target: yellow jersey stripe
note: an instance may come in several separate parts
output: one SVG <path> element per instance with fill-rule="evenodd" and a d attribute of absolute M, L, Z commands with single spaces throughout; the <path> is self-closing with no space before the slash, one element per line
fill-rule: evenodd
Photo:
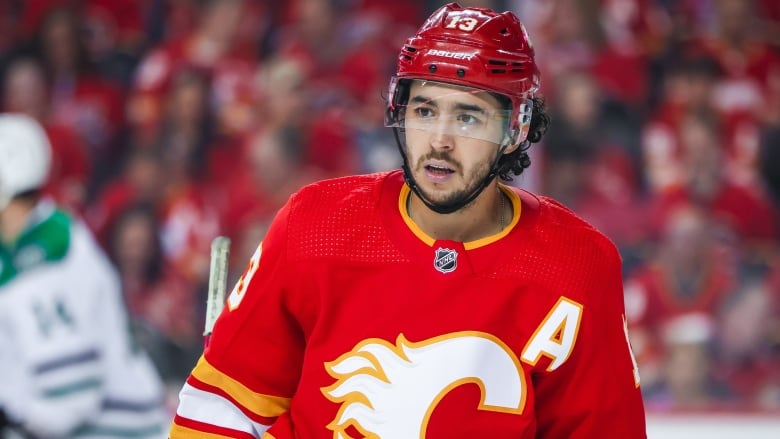
<path fill-rule="evenodd" d="M 174 423 L 171 427 L 169 435 L 169 439 L 232 439 L 228 436 L 225 436 L 217 434 L 204 432 L 192 429 L 178 425 Z"/>
<path fill-rule="evenodd" d="M 509 199 L 512 205 L 513 213 L 510 223 L 501 232 L 481 239 L 465 243 L 464 242 L 464 247 L 466 250 L 470 250 L 490 244 L 497 241 L 510 233 L 519 221 L 521 213 L 522 204 L 518 195 L 503 184 L 499 184 L 498 187 Z"/>
<path fill-rule="evenodd" d="M 519 197 L 514 191 L 502 184 L 497 186 L 510 200 L 513 210 L 513 215 L 509 224 L 500 232 L 490 236 L 463 244 L 465 250 L 472 250 L 495 242 L 509 234 L 519 221 L 521 214 L 522 203 Z M 404 184 L 400 192 L 398 202 L 398 208 L 403 220 L 412 232 L 415 235 L 428 246 L 433 246 L 437 240 L 426 234 L 410 217 L 407 207 L 407 200 L 411 193 L 411 189 L 408 185 Z"/>
<path fill-rule="evenodd" d="M 269 418 L 277 417 L 288 410 L 290 403 L 290 398 L 287 398 L 257 393 L 251 390 L 239 382 L 219 371 L 207 361 L 203 355 L 202 355 L 192 373 L 193 377 L 202 382 L 221 389 L 242 406 L 246 409 L 262 417 Z"/>

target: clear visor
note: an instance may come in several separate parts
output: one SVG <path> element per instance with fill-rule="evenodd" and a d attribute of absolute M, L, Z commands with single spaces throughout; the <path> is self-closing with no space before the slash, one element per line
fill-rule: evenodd
<path fill-rule="evenodd" d="M 384 125 L 409 130 L 416 130 L 439 135 L 446 135 L 483 140 L 499 144 L 506 140 L 512 114 L 512 109 L 503 108 L 502 103 L 492 94 L 484 90 L 431 81 L 417 80 L 404 80 L 408 82 L 401 87 L 396 83 L 391 84 L 391 99 L 395 101 L 393 111 L 389 111 Z M 403 88 L 408 89 L 408 98 L 404 97 L 407 93 Z"/>

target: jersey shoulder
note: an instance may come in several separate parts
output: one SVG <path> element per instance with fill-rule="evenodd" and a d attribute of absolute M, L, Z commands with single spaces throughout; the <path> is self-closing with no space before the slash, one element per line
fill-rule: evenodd
<path fill-rule="evenodd" d="M 42 202 L 32 213 L 31 224 L 12 245 L 0 244 L 0 288 L 23 273 L 45 267 L 55 266 L 56 270 L 83 270 L 90 272 L 94 278 L 107 274 L 113 276 L 113 269 L 104 251 L 97 242 L 88 226 L 79 218 L 54 206 L 51 202 Z"/>
<path fill-rule="evenodd" d="M 405 259 L 392 243 L 382 220 L 382 211 L 380 207 L 380 194 L 391 172 L 351 176 L 320 181 L 304 187 L 292 197 L 289 203 L 289 211 L 287 229 L 288 255 L 292 260 L 329 257 L 341 258 L 356 262 L 374 262 Z"/>
<path fill-rule="evenodd" d="M 33 224 L 25 230 L 13 244 L 1 244 L 0 253 L 0 287 L 22 272 L 26 271 L 45 264 L 56 263 L 64 259 L 70 250 L 72 238 L 71 228 L 73 223 L 71 216 L 62 210 L 47 206 L 42 206 L 33 211 Z"/>
<path fill-rule="evenodd" d="M 541 215 L 541 224 L 552 233 L 556 234 L 565 242 L 570 242 L 570 246 L 576 247 L 581 246 L 590 248 L 604 254 L 617 252 L 615 245 L 608 237 L 569 208 L 556 200 L 549 197 L 539 196 Z"/>
<path fill-rule="evenodd" d="M 531 282 L 540 288 L 560 294 L 566 293 L 578 297 L 586 292 L 596 290 L 603 277 L 615 273 L 621 262 L 617 249 L 610 239 L 557 200 L 516 189 L 522 201 L 521 224 L 525 215 L 534 219 L 526 218 L 526 225 L 513 234 L 511 256 L 505 259 L 497 269 L 496 275 L 514 279 L 521 278 Z"/>

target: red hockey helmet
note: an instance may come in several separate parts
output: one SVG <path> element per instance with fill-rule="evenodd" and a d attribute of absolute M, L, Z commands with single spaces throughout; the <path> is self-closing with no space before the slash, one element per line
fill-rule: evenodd
<path fill-rule="evenodd" d="M 464 8 L 456 3 L 450 3 L 440 8 L 430 16 L 414 36 L 407 39 L 399 55 L 397 73 L 391 82 L 388 99 L 387 126 L 397 126 L 398 106 L 405 105 L 403 93 L 399 93 L 399 86 L 407 79 L 429 80 L 480 89 L 506 96 L 512 103 L 512 114 L 510 129 L 524 132 L 520 140 L 524 139 L 530 119 L 531 104 L 527 101 L 533 97 L 540 84 L 539 71 L 534 61 L 534 50 L 525 28 L 516 15 L 510 11 L 499 13 L 483 8 Z"/>

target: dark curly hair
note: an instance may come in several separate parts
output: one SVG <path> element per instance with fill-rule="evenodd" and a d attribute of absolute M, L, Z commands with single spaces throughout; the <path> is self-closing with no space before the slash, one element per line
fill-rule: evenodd
<path fill-rule="evenodd" d="M 532 100 L 533 107 L 529 131 L 526 139 L 521 143 L 519 147 L 510 153 L 506 154 L 500 158 L 497 174 L 500 179 L 507 182 L 513 180 L 512 175 L 519 176 L 527 168 L 531 165 L 531 161 L 528 152 L 532 143 L 538 143 L 546 132 L 550 124 L 550 118 L 546 110 L 546 106 L 544 98 L 535 96 Z"/>

